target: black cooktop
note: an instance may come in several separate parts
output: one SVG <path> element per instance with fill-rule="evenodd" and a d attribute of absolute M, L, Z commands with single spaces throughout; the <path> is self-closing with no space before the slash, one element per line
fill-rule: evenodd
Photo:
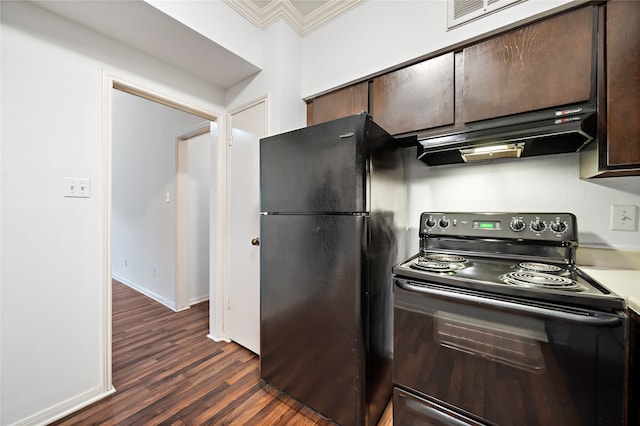
<path fill-rule="evenodd" d="M 449 269 L 440 264 L 449 262 L 434 262 L 430 260 L 429 255 L 449 255 L 449 253 L 430 252 L 415 255 L 392 269 L 395 276 L 421 281 L 524 298 L 528 299 L 604 309 L 626 309 L 626 300 L 612 292 L 573 265 L 553 264 L 534 261 L 524 261 L 485 257 L 464 257 L 464 262 L 452 262 Z M 437 265 L 434 270 L 428 270 L 432 262 Z M 453 255 L 461 257 L 458 253 Z"/>
<path fill-rule="evenodd" d="M 575 266 L 575 250 L 577 246 L 577 228 L 575 216 L 565 213 L 423 213 L 421 217 L 420 238 L 421 252 L 392 268 L 395 276 L 410 279 L 416 283 L 425 282 L 543 302 L 611 310 L 619 310 L 627 308 L 625 299 L 612 292 Z"/>

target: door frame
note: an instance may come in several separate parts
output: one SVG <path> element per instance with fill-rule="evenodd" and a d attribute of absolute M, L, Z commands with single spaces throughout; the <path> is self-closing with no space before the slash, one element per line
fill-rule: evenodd
<path fill-rule="evenodd" d="M 210 165 L 216 169 L 216 174 L 212 174 L 212 184 L 218 187 L 217 196 L 209 202 L 216 202 L 215 209 L 209 209 L 216 214 L 215 227 L 210 228 L 210 241 L 211 253 L 221 253 L 213 258 L 215 274 L 210 274 L 210 331 L 207 337 L 216 340 L 220 340 L 220 325 L 214 321 L 223 299 L 214 296 L 218 294 L 225 281 L 225 251 L 217 248 L 223 248 L 226 223 L 226 195 L 227 191 L 226 166 L 227 148 L 224 137 L 225 133 L 222 121 L 223 114 L 213 112 L 161 94 L 112 75 L 107 71 L 103 71 L 102 86 L 103 97 L 102 108 L 102 124 L 101 172 L 102 182 L 101 190 L 102 232 L 104 244 L 102 257 L 103 301 L 103 382 L 109 393 L 114 391 L 112 379 L 112 280 L 111 257 L 112 243 L 111 239 L 112 225 L 112 177 L 113 173 L 112 144 L 112 131 L 113 89 L 118 90 L 198 116 L 206 120 L 218 122 L 218 133 L 212 155 L 216 162 Z"/>

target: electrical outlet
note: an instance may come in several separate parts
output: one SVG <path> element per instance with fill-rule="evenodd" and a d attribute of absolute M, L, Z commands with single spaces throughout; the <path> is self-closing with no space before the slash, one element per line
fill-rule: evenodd
<path fill-rule="evenodd" d="M 63 180 L 63 193 L 64 197 L 79 198 L 91 198 L 91 180 L 86 178 L 75 178 L 65 177 Z"/>
<path fill-rule="evenodd" d="M 611 212 L 611 230 L 636 231 L 637 215 L 637 206 L 633 205 L 612 205 Z"/>

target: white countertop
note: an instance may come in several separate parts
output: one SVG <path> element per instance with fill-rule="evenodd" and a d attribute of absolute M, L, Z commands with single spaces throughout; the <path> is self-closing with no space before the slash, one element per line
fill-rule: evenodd
<path fill-rule="evenodd" d="M 628 307 L 640 314 L 640 270 L 607 268 L 606 267 L 584 266 L 579 266 L 584 272 L 612 291 L 627 299 Z"/>

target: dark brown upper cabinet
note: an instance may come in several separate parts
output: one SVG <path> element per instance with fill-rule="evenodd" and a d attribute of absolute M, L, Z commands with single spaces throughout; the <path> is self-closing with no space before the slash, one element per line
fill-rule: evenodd
<path fill-rule="evenodd" d="M 362 82 L 351 86 L 331 92 L 313 99 L 307 103 L 307 125 L 311 125 L 326 122 L 335 119 L 345 117 L 363 112 L 368 110 L 368 82 Z"/>
<path fill-rule="evenodd" d="M 448 53 L 375 78 L 372 83 L 371 106 L 371 111 L 374 121 L 390 133 L 396 135 L 434 127 L 454 124 L 454 53 Z"/>
<path fill-rule="evenodd" d="M 625 1 L 611 1 L 606 5 L 607 25 L 606 37 L 607 113 L 608 166 L 633 165 L 640 168 L 640 3 Z"/>
<path fill-rule="evenodd" d="M 592 94 L 594 42 L 594 15 L 592 6 L 579 9 L 538 22 L 470 46 L 464 49 L 464 74 L 462 108 L 465 123 L 581 102 L 589 100 Z"/>
<path fill-rule="evenodd" d="M 599 41 L 599 51 L 603 52 L 599 59 L 599 80 L 598 107 L 599 111 L 598 138 L 581 152 L 581 178 L 640 175 L 640 30 L 640 1 L 609 0 L 600 10 L 600 23 L 605 29 Z"/>

